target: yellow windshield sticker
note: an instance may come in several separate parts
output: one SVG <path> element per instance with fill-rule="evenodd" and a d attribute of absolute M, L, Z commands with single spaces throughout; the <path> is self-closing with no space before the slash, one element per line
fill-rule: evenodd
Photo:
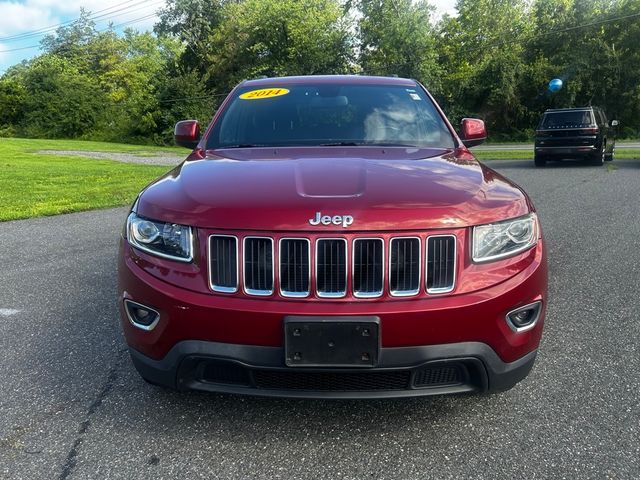
<path fill-rule="evenodd" d="M 275 97 L 285 95 L 289 93 L 289 89 L 279 88 L 268 88 L 266 89 L 253 90 L 242 94 L 241 93 L 240 98 L 246 100 L 261 99 Z"/>

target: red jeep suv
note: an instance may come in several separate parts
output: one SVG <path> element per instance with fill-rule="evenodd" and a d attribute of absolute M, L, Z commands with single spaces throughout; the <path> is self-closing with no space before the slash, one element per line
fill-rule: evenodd
<path fill-rule="evenodd" d="M 310 76 L 261 79 L 242 82 L 228 96 L 201 137 L 197 121 L 178 122 L 175 141 L 194 150 L 183 163 L 144 189 L 133 205 L 122 235 L 119 258 L 119 300 L 122 325 L 135 367 L 147 382 L 172 388 L 273 396 L 341 398 L 398 397 L 474 391 L 504 391 L 525 377 L 532 368 L 541 336 L 547 298 L 547 264 L 540 226 L 534 207 L 522 189 L 475 159 L 467 148 L 483 141 L 487 134 L 482 120 L 463 119 L 459 136 L 427 90 L 415 80 L 364 76 Z"/>

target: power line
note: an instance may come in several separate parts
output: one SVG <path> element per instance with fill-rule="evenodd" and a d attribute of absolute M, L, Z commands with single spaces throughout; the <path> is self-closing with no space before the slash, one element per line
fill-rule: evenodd
<path fill-rule="evenodd" d="M 71 24 L 80 19 L 78 18 L 65 21 L 58 24 L 52 25 L 38 29 L 4 37 L 0 37 L 0 41 L 5 42 L 22 40 L 36 36 L 40 36 L 51 31 L 55 30 L 60 27 Z M 146 0 L 141 1 L 133 5 L 107 13 L 103 13 L 129 3 L 135 0 L 128 0 L 112 6 L 92 13 L 89 17 L 91 20 L 109 15 L 132 7 L 146 2 Z"/>
<path fill-rule="evenodd" d="M 156 13 L 153 13 L 134 19 L 118 24 L 112 25 L 106 28 L 96 30 L 97 33 L 105 32 L 106 31 L 119 28 L 133 24 L 138 23 L 145 20 L 156 17 Z M 0 53 L 8 53 L 12 52 L 25 50 L 29 49 L 40 48 L 41 46 L 39 43 L 38 45 L 34 45 L 4 50 L 0 50 Z"/>
<path fill-rule="evenodd" d="M 63 22 L 38 29 L 25 32 L 22 33 L 4 37 L 0 37 L 0 41 L 10 41 L 16 39 L 21 39 L 40 34 L 40 32 L 45 32 L 75 22 L 80 18 L 77 18 L 69 20 Z M 95 14 L 103 12 L 133 1 L 134 0 L 127 0 L 111 7 L 94 12 Z"/>
<path fill-rule="evenodd" d="M 113 25 L 109 27 L 103 29 L 97 30 L 98 33 L 103 32 L 114 29 L 119 28 L 133 24 L 142 22 L 142 21 L 153 18 L 157 16 L 156 13 L 152 13 L 154 14 L 149 14 L 145 16 L 134 19 L 115 25 Z"/>
<path fill-rule="evenodd" d="M 134 4 L 105 14 L 104 14 L 93 17 L 92 20 L 99 19 L 99 21 L 103 21 L 109 18 L 113 17 L 113 18 L 138 11 L 143 10 L 146 8 L 164 3 L 164 0 L 158 0 L 152 1 L 146 0 L 142 0 Z M 142 7 L 129 10 L 140 5 L 142 5 Z"/>
<path fill-rule="evenodd" d="M 535 40 L 546 36 L 563 33 L 589 27 L 611 23 L 632 18 L 640 17 L 640 12 L 623 16 L 609 18 L 593 22 L 573 26 L 560 29 L 551 30 L 544 32 L 540 32 L 527 40 Z M 514 39 L 510 40 L 504 40 L 491 44 L 479 46 L 475 48 L 466 50 L 467 53 L 494 47 L 500 47 L 516 43 L 520 41 L 519 39 Z"/>
<path fill-rule="evenodd" d="M 631 18 L 640 17 L 640 11 L 639 13 L 631 14 L 623 16 L 612 18 L 606 19 L 599 21 L 589 23 L 563 29 L 547 31 L 542 33 L 538 36 L 543 36 L 556 33 L 561 33 L 591 26 L 594 26 L 617 21 Z"/>
<path fill-rule="evenodd" d="M 40 45 L 33 45 L 24 47 L 10 49 L 4 50 L 0 50 L 0 53 L 6 53 L 18 51 L 27 50 L 35 48 L 40 48 Z"/>
<path fill-rule="evenodd" d="M 640 17 L 640 12 L 632 14 L 617 17 L 613 17 L 560 29 L 550 30 L 545 32 L 541 32 L 527 39 L 529 41 L 538 39 L 547 36 L 599 25 L 615 22 L 632 18 Z M 495 42 L 464 49 L 464 53 L 468 54 L 494 48 L 502 47 L 520 42 L 520 39 L 514 39 L 510 40 L 503 40 Z M 363 70 L 361 73 L 372 75 L 377 75 L 389 73 L 389 70 L 401 68 L 408 66 L 414 65 L 414 62 L 406 61 L 405 62 L 381 66 L 374 70 Z"/>

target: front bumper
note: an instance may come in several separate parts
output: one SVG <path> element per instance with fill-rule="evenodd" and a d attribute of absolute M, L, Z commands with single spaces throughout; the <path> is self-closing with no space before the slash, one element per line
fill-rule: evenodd
<path fill-rule="evenodd" d="M 536 350 L 511 363 L 504 363 L 489 346 L 481 343 L 473 342 L 415 347 L 381 348 L 379 366 L 371 369 L 344 369 L 290 368 L 283 366 L 284 348 L 227 344 L 192 340 L 180 342 L 161 360 L 154 360 L 130 348 L 131 357 L 136 368 L 143 378 L 152 383 L 174 389 L 268 396 L 310 398 L 377 398 L 421 396 L 467 392 L 497 392 L 509 389 L 529 373 L 535 360 Z"/>
<path fill-rule="evenodd" d="M 591 156 L 599 151 L 598 147 L 594 145 L 568 146 L 541 146 L 535 145 L 535 153 L 542 156 L 561 158 L 575 158 Z"/>
<path fill-rule="evenodd" d="M 426 299 L 309 302 L 286 299 L 282 301 L 227 297 L 200 293 L 178 287 L 150 274 L 138 265 L 124 243 L 119 260 L 119 282 L 121 321 L 134 364 L 142 376 L 150 382 L 174 388 L 257 395 L 330 398 L 369 398 L 414 396 L 464 392 L 494 392 L 508 389 L 527 375 L 533 364 L 542 333 L 546 307 L 547 267 L 543 243 L 539 244 L 515 264 L 508 263 L 517 273 L 496 285 L 465 294 L 436 296 Z M 284 318 L 291 315 L 330 317 L 377 316 L 380 321 L 380 355 L 374 367 L 352 369 L 338 368 L 289 367 L 285 365 L 284 343 Z M 514 332 L 505 320 L 507 311 L 542 300 L 542 308 L 535 327 L 523 332 Z M 161 315 L 153 331 L 145 331 L 130 324 L 124 308 L 125 298 L 153 308 Z"/>

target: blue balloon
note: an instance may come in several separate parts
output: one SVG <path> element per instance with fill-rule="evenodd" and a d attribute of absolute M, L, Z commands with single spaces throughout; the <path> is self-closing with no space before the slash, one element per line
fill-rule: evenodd
<path fill-rule="evenodd" d="M 551 92 L 556 92 L 560 90 L 562 88 L 563 84 L 562 80 L 558 78 L 554 78 L 556 79 L 553 79 L 549 82 L 548 87 Z"/>

